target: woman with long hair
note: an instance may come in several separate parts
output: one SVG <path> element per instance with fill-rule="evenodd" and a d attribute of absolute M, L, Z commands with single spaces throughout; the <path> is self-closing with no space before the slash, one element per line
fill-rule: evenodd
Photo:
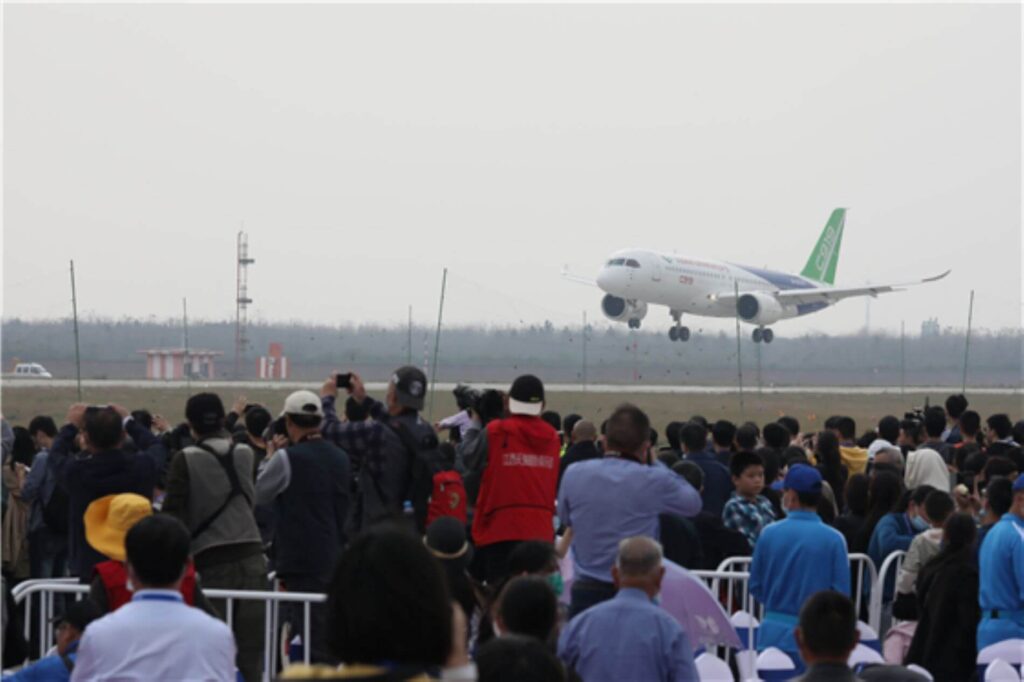
<path fill-rule="evenodd" d="M 30 576 L 30 567 L 28 547 L 28 526 L 31 508 L 30 504 L 21 498 L 21 492 L 36 452 L 33 441 L 27 429 L 19 426 L 13 427 L 14 439 L 10 456 L 2 471 L 3 484 L 9 493 L 9 499 L 2 523 L 2 540 L 0 540 L 0 552 L 3 558 L 3 569 L 14 584 Z"/>
<path fill-rule="evenodd" d="M 818 434 L 815 440 L 815 455 L 818 463 L 817 467 L 821 473 L 823 478 L 829 485 L 838 498 L 844 489 L 848 475 L 847 469 L 843 466 L 840 454 L 840 446 L 838 437 L 832 431 L 823 431 Z"/>
<path fill-rule="evenodd" d="M 875 528 L 884 516 L 895 511 L 903 493 L 903 488 L 900 478 L 892 472 L 884 471 L 876 473 L 871 477 L 868 494 L 868 506 L 864 524 L 854 546 L 850 548 L 851 552 L 860 553 L 866 552 Z"/>
<path fill-rule="evenodd" d="M 905 662 L 918 664 L 927 669 L 937 682 L 967 680 L 974 674 L 977 654 L 976 633 L 981 614 L 978 601 L 979 575 L 974 562 L 974 543 L 977 527 L 969 514 L 957 513 L 950 516 L 944 525 L 942 549 L 922 567 L 916 582 L 919 621 Z"/>
<path fill-rule="evenodd" d="M 846 539 L 848 547 L 852 549 L 856 544 L 867 520 L 869 491 L 871 480 L 865 474 L 855 474 L 847 480 L 844 492 L 844 512 L 835 520 L 834 527 L 842 533 Z"/>

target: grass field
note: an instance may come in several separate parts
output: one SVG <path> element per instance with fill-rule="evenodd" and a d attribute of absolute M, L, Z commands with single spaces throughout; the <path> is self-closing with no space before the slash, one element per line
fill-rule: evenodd
<path fill-rule="evenodd" d="M 631 394 L 626 386 L 620 394 L 586 393 L 580 391 L 548 392 L 548 407 L 565 415 L 573 411 L 600 423 L 620 402 L 631 401 L 647 411 L 660 434 L 669 421 L 686 419 L 698 413 L 711 420 L 725 418 L 735 421 L 752 420 L 760 424 L 786 414 L 796 417 L 805 431 L 816 430 L 829 415 L 842 414 L 854 417 L 861 432 L 876 424 L 879 418 L 887 414 L 902 416 L 904 412 L 922 405 L 927 396 L 933 404 L 942 404 L 946 396 L 938 394 L 908 393 L 904 396 L 888 394 L 869 395 L 857 394 L 842 395 L 817 393 L 783 394 L 748 392 L 744 394 L 744 408 L 741 414 L 738 394 L 702 395 Z M 0 389 L 0 406 L 9 423 L 24 425 L 35 415 L 47 414 L 62 422 L 69 405 L 75 401 L 75 389 L 63 387 L 25 387 L 7 382 Z M 93 404 L 116 403 L 131 409 L 146 409 L 165 416 L 173 423 L 184 420 L 184 405 L 189 393 L 186 388 L 154 387 L 141 388 L 123 387 L 83 388 L 83 399 Z M 1006 412 L 1015 420 L 1024 416 L 1020 396 L 1004 395 L 969 395 L 971 406 L 983 416 L 998 412 Z M 269 387 L 244 391 L 250 402 L 260 402 L 276 414 L 290 390 Z M 450 391 L 436 394 L 433 415 L 436 420 L 457 410 Z M 219 391 L 228 410 L 236 397 L 235 388 L 223 388 Z M 375 397 L 383 398 L 381 391 Z"/>

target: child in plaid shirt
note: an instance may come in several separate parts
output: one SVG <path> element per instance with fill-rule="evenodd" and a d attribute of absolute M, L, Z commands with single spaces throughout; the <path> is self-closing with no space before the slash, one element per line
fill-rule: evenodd
<path fill-rule="evenodd" d="M 760 455 L 750 452 L 741 452 L 734 453 L 730 465 L 735 492 L 726 503 L 723 512 L 723 523 L 725 527 L 741 532 L 753 549 L 763 528 L 776 520 L 770 500 L 760 494 L 764 487 L 764 462 Z"/>

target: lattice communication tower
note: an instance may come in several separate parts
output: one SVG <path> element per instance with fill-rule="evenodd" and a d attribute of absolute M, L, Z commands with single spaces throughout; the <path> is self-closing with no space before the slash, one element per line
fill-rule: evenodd
<path fill-rule="evenodd" d="M 235 379 L 241 379 L 245 353 L 249 342 L 248 335 L 247 309 L 252 300 L 248 295 L 247 287 L 248 267 L 256 262 L 248 255 L 248 237 L 246 232 L 240 230 L 237 235 L 236 293 L 236 324 L 234 370 Z"/>

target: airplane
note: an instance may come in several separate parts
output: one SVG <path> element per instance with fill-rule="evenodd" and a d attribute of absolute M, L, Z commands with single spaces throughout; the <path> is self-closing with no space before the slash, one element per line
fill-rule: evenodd
<path fill-rule="evenodd" d="M 681 323 L 683 314 L 704 317 L 738 317 L 741 321 L 755 326 L 751 336 L 755 343 L 771 343 L 775 335 L 769 326 L 781 320 L 807 315 L 824 309 L 843 299 L 899 291 L 906 287 L 940 280 L 949 274 L 951 269 L 937 276 L 902 283 L 838 287 L 834 286 L 835 276 L 847 209 L 839 207 L 833 211 L 800 275 L 796 275 L 711 259 L 662 253 L 643 249 L 628 249 L 615 252 L 608 259 L 593 282 L 562 271 L 566 279 L 595 285 L 606 293 L 600 304 L 604 315 L 615 322 L 626 322 L 631 329 L 639 329 L 650 304 L 667 306 L 675 323 L 668 333 L 670 340 L 685 342 L 690 338 L 690 329 Z"/>

